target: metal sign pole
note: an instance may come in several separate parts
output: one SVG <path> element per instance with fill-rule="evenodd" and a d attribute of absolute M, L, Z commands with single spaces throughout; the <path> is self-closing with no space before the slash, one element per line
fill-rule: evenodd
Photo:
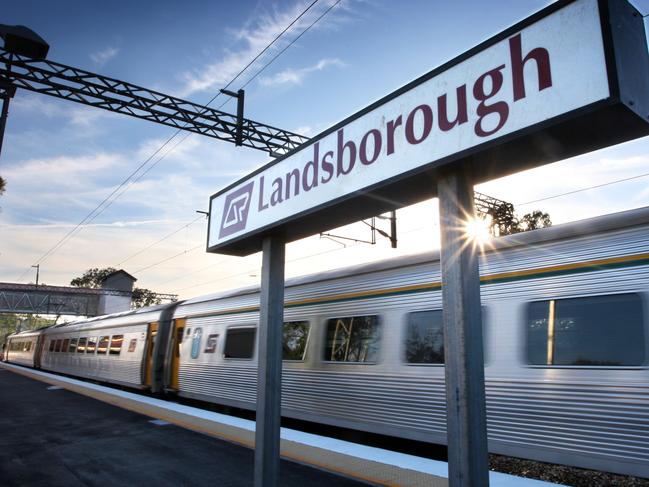
<path fill-rule="evenodd" d="M 445 361 L 449 486 L 489 486 L 484 379 L 484 370 L 478 253 L 466 233 L 466 220 L 474 215 L 472 182 L 461 169 L 441 175 L 438 182 L 441 240 L 441 258 Z"/>
<path fill-rule="evenodd" d="M 274 487 L 278 485 L 280 444 L 282 348 L 284 289 L 285 243 L 281 238 L 271 236 L 264 238 L 262 246 L 263 251 L 260 307 L 258 361 L 258 380 L 255 443 L 255 459 L 254 482 L 255 487 Z"/>

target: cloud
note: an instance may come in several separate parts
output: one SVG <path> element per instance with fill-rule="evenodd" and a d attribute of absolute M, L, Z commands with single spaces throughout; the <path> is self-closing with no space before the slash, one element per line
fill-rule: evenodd
<path fill-rule="evenodd" d="M 287 84 L 301 84 L 306 76 L 311 73 L 318 71 L 322 71 L 332 66 L 339 67 L 343 67 L 346 65 L 341 60 L 333 58 L 335 59 L 323 59 L 314 65 L 298 69 L 288 68 L 275 74 L 274 76 L 260 78 L 260 83 L 264 86 L 269 86 Z"/>
<path fill-rule="evenodd" d="M 277 35 L 281 32 L 303 12 L 307 6 L 306 2 L 300 1 L 281 11 L 276 9 L 270 12 L 256 13 L 254 19 L 249 20 L 244 26 L 231 33 L 240 48 L 226 51 L 222 59 L 207 64 L 200 68 L 180 75 L 184 85 L 180 92 L 180 96 L 185 97 L 197 92 L 209 90 L 213 91 L 224 86 L 229 82 L 256 56 L 274 40 Z M 264 56 L 270 56 L 285 46 L 290 40 L 295 38 L 295 32 L 301 32 L 309 26 L 330 5 L 324 5 L 319 9 L 313 9 L 303 16 L 266 52 Z M 321 28 L 325 25 L 330 29 L 339 22 L 348 20 L 350 9 L 346 5 L 344 8 L 336 8 L 313 28 Z"/>
<path fill-rule="evenodd" d="M 97 65 L 101 67 L 105 65 L 108 61 L 116 57 L 119 52 L 119 49 L 111 46 L 109 46 L 104 49 L 91 54 L 90 55 L 91 60 Z"/>
<path fill-rule="evenodd" d="M 179 220 L 144 220 L 140 221 L 118 221 L 103 223 L 92 223 L 84 225 L 85 227 L 90 228 L 94 227 L 97 228 L 103 227 L 110 228 L 118 228 L 135 227 L 157 225 L 172 225 L 186 223 L 186 222 Z M 33 224 L 0 224 L 0 228 L 4 228 L 14 230 L 19 230 L 54 229 L 58 228 L 65 229 L 72 229 L 77 227 L 77 224 L 66 222 L 53 222 L 55 223 Z"/>
<path fill-rule="evenodd" d="M 69 123 L 74 131 L 75 136 L 89 138 L 105 131 L 106 127 L 105 120 L 117 120 L 124 116 L 109 111 L 90 106 L 71 104 L 67 101 L 55 100 L 39 94 L 22 92 L 20 97 L 16 97 L 12 102 L 12 110 L 25 115 L 43 117 L 50 119 L 63 119 Z"/>

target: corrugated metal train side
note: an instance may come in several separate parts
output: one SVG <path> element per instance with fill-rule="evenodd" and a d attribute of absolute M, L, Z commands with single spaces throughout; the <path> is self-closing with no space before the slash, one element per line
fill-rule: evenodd
<path fill-rule="evenodd" d="M 486 359 L 485 369 L 490 451 L 508 455 L 649 477 L 649 370 L 647 366 L 649 267 L 649 212 L 644 210 L 616 221 L 611 216 L 584 224 L 583 231 L 575 232 L 573 226 L 552 229 L 554 238 L 547 238 L 548 231 L 506 239 L 498 250 L 486 252 L 481 262 L 483 317 Z M 406 363 L 405 356 L 407 318 L 413 312 L 441 309 L 440 270 L 434 255 L 374 265 L 297 280 L 287 285 L 285 321 L 307 321 L 310 327 L 304 360 L 284 361 L 282 388 L 283 415 L 344 427 L 438 443 L 445 443 L 444 365 Z M 532 302 L 610 295 L 633 296 L 642 303 L 643 348 L 646 354 L 639 365 L 531 365 L 526 356 L 526 320 Z M 179 395 L 253 410 L 256 398 L 256 350 L 250 360 L 224 357 L 229 330 L 255 328 L 258 322 L 258 292 L 252 288 L 244 291 L 188 301 L 176 309 L 175 318 L 185 320 L 184 339 L 179 348 Z M 377 316 L 380 326 L 378 353 L 372 362 L 354 363 L 330 361 L 325 355 L 328 320 L 356 316 Z"/>

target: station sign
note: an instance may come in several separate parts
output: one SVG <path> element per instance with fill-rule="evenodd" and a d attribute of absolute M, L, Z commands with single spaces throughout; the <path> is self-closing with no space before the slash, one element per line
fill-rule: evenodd
<path fill-rule="evenodd" d="M 290 241 L 436 196 L 436 174 L 451 167 L 467 169 L 476 183 L 649 134 L 649 64 L 642 16 L 626 0 L 578 0 L 557 2 L 333 126 L 296 149 L 211 196 L 207 251 L 243 256 L 260 250 L 264 235 L 279 235 Z"/>

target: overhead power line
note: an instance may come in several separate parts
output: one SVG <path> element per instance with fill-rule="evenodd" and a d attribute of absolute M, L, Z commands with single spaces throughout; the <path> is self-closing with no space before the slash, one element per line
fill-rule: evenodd
<path fill-rule="evenodd" d="M 184 225 L 149 245 L 134 253 L 120 262 L 118 263 L 116 267 L 119 267 L 126 262 L 148 250 L 160 243 L 175 235 L 181 231 L 187 228 L 197 222 L 198 220 L 203 219 L 202 215 Z"/>
<path fill-rule="evenodd" d="M 125 179 L 103 200 L 71 230 L 37 260 L 36 264 L 41 263 L 60 248 L 71 239 L 86 225 L 91 222 L 113 203 L 117 199 L 128 190 L 132 184 L 131 181 L 140 170 L 146 165 L 166 146 L 176 137 L 181 133 L 183 129 L 179 128 L 157 149 Z M 297 22 L 319 1 L 314 0 L 283 30 L 243 68 L 239 72 L 223 89 L 227 89 L 235 81 L 269 49 Z M 171 150 L 164 154 L 152 165 L 137 178 L 133 183 L 138 181 L 162 160 L 162 159 L 191 135 L 191 133 L 187 133 Z M 221 94 L 218 91 L 208 102 L 201 111 L 202 112 Z M 29 267 L 18 279 L 18 281 L 22 280 L 32 267 Z M 305 31 L 311 28 L 315 23 L 314 21 Z M 296 38 L 291 42 L 290 46 L 295 42 Z M 316 21 L 317 21 L 324 16 L 320 16 Z M 331 10 L 331 6 L 327 11 Z"/>
<path fill-rule="evenodd" d="M 203 245 L 199 245 L 192 248 L 185 250 L 174 255 L 166 258 L 162 260 L 139 269 L 133 272 L 135 274 L 141 273 L 152 268 L 186 254 L 190 253 L 199 249 L 199 248 L 203 248 Z"/>
<path fill-rule="evenodd" d="M 644 173 L 638 175 L 611 181 L 595 185 L 574 190 L 562 193 L 533 200 L 516 204 L 516 206 L 520 206 L 527 205 L 544 201 L 561 197 L 577 193 L 599 188 L 623 182 L 631 181 L 631 180 L 643 178 L 649 176 L 649 173 Z"/>
<path fill-rule="evenodd" d="M 341 2 L 341 0 L 337 0 L 318 17 L 306 28 L 286 46 L 280 51 L 266 64 L 251 78 L 241 87 L 244 88 L 254 80 L 258 76 L 289 48 L 307 32 L 317 23 L 324 17 L 335 7 Z"/>
<path fill-rule="evenodd" d="M 331 11 L 335 7 L 342 1 L 338 0 L 331 5 L 296 37 L 255 73 L 241 88 L 245 88 L 276 60 L 280 56 L 289 48 L 293 45 L 308 31 Z M 267 46 L 251 61 L 222 89 L 228 89 L 232 83 L 265 52 L 293 25 L 312 7 L 319 1 L 315 0 L 292 22 L 279 34 L 275 37 L 271 43 Z M 187 138 L 193 134 L 187 133 L 169 152 L 173 151 L 175 147 L 181 143 Z M 222 92 L 218 92 L 208 103 L 208 105 L 214 101 Z M 223 108 L 230 100 L 230 98 L 221 104 L 218 109 Z M 159 160 L 154 164 L 158 164 Z M 161 159 L 165 156 L 163 155 Z"/>

